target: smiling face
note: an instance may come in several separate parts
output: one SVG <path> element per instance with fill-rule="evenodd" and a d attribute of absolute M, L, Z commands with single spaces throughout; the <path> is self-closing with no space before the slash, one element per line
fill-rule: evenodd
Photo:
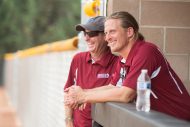
<path fill-rule="evenodd" d="M 112 52 L 117 52 L 119 53 L 123 51 L 127 46 L 129 42 L 128 33 L 128 32 L 126 28 L 122 28 L 121 25 L 121 21 L 118 19 L 108 19 L 105 23 L 105 29 L 106 41 L 108 42 L 108 46 L 109 46 Z"/>
<path fill-rule="evenodd" d="M 102 51 L 103 50 L 107 48 L 107 42 L 105 40 L 105 36 L 103 32 L 100 32 L 95 36 L 90 37 L 88 34 L 90 31 L 86 30 L 84 33 L 86 32 L 86 34 L 84 34 L 84 38 L 87 44 L 88 50 L 88 51 L 92 53 L 97 54 L 101 53 Z"/>

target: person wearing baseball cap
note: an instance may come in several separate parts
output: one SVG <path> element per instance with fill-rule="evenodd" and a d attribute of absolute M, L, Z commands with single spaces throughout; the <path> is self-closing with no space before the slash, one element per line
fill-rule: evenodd
<path fill-rule="evenodd" d="M 87 30 L 92 31 L 98 31 L 103 32 L 104 30 L 104 25 L 105 17 L 103 16 L 99 16 L 89 19 L 87 23 L 85 24 L 80 24 L 76 25 L 76 30 L 79 31 L 83 31 Z"/>
<path fill-rule="evenodd" d="M 76 85 L 79 86 L 84 89 L 89 89 L 97 87 L 102 86 L 109 83 L 110 82 L 115 69 L 117 63 L 118 57 L 112 54 L 110 49 L 107 45 L 107 42 L 105 41 L 104 26 L 105 17 L 103 16 L 98 16 L 89 19 L 86 24 L 80 24 L 76 25 L 76 30 L 78 31 L 82 31 L 84 34 L 84 38 L 86 42 L 89 51 L 77 53 L 74 57 L 71 63 L 70 69 L 67 81 L 64 88 L 65 89 L 72 86 L 72 85 Z M 85 106 L 84 110 L 80 110 L 77 106 L 69 107 L 65 105 L 66 116 L 65 120 L 66 124 L 67 127 L 92 127 L 91 109 L 91 105 L 88 103 L 85 104 L 81 106 Z M 65 97 L 68 96 L 69 91 L 65 91 Z M 97 126 L 95 122 L 93 127 Z"/>

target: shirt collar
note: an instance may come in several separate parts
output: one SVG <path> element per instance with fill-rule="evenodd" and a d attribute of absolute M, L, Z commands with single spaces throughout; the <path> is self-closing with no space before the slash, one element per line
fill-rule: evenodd
<path fill-rule="evenodd" d="M 111 58 L 113 55 L 109 49 L 107 52 L 105 52 L 101 59 L 97 61 L 94 61 L 91 57 L 91 55 L 89 51 L 86 58 L 86 62 L 94 64 L 98 64 L 104 67 L 107 67 Z"/>
<path fill-rule="evenodd" d="M 91 58 L 90 52 L 87 52 L 86 62 L 91 62 L 92 59 Z"/>
<path fill-rule="evenodd" d="M 126 59 L 125 58 L 121 58 L 120 62 L 121 60 L 121 63 L 125 64 L 126 63 Z"/>
<path fill-rule="evenodd" d="M 125 64 L 125 66 L 130 66 L 132 63 L 132 59 L 133 61 L 134 56 L 139 48 L 144 42 L 145 41 L 139 41 L 137 40 L 132 47 L 127 58 L 122 58 L 121 56 L 120 60 L 122 64 Z"/>

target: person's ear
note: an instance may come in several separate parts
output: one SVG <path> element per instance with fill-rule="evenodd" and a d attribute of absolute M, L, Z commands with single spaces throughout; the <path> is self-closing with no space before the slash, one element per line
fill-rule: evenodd
<path fill-rule="evenodd" d="M 127 32 L 128 38 L 132 38 L 134 35 L 134 29 L 132 27 L 128 27 L 130 28 L 127 28 Z"/>

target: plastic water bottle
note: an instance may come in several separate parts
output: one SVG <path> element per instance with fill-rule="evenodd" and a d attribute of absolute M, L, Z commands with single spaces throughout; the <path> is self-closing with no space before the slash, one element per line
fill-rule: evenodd
<path fill-rule="evenodd" d="M 141 74 L 139 76 L 137 80 L 137 94 L 136 107 L 137 111 L 142 111 L 149 112 L 150 110 L 150 98 L 151 88 L 150 90 L 151 86 L 151 80 L 147 73 L 148 71 L 146 69 L 142 69 L 144 70 L 141 70 Z"/>

